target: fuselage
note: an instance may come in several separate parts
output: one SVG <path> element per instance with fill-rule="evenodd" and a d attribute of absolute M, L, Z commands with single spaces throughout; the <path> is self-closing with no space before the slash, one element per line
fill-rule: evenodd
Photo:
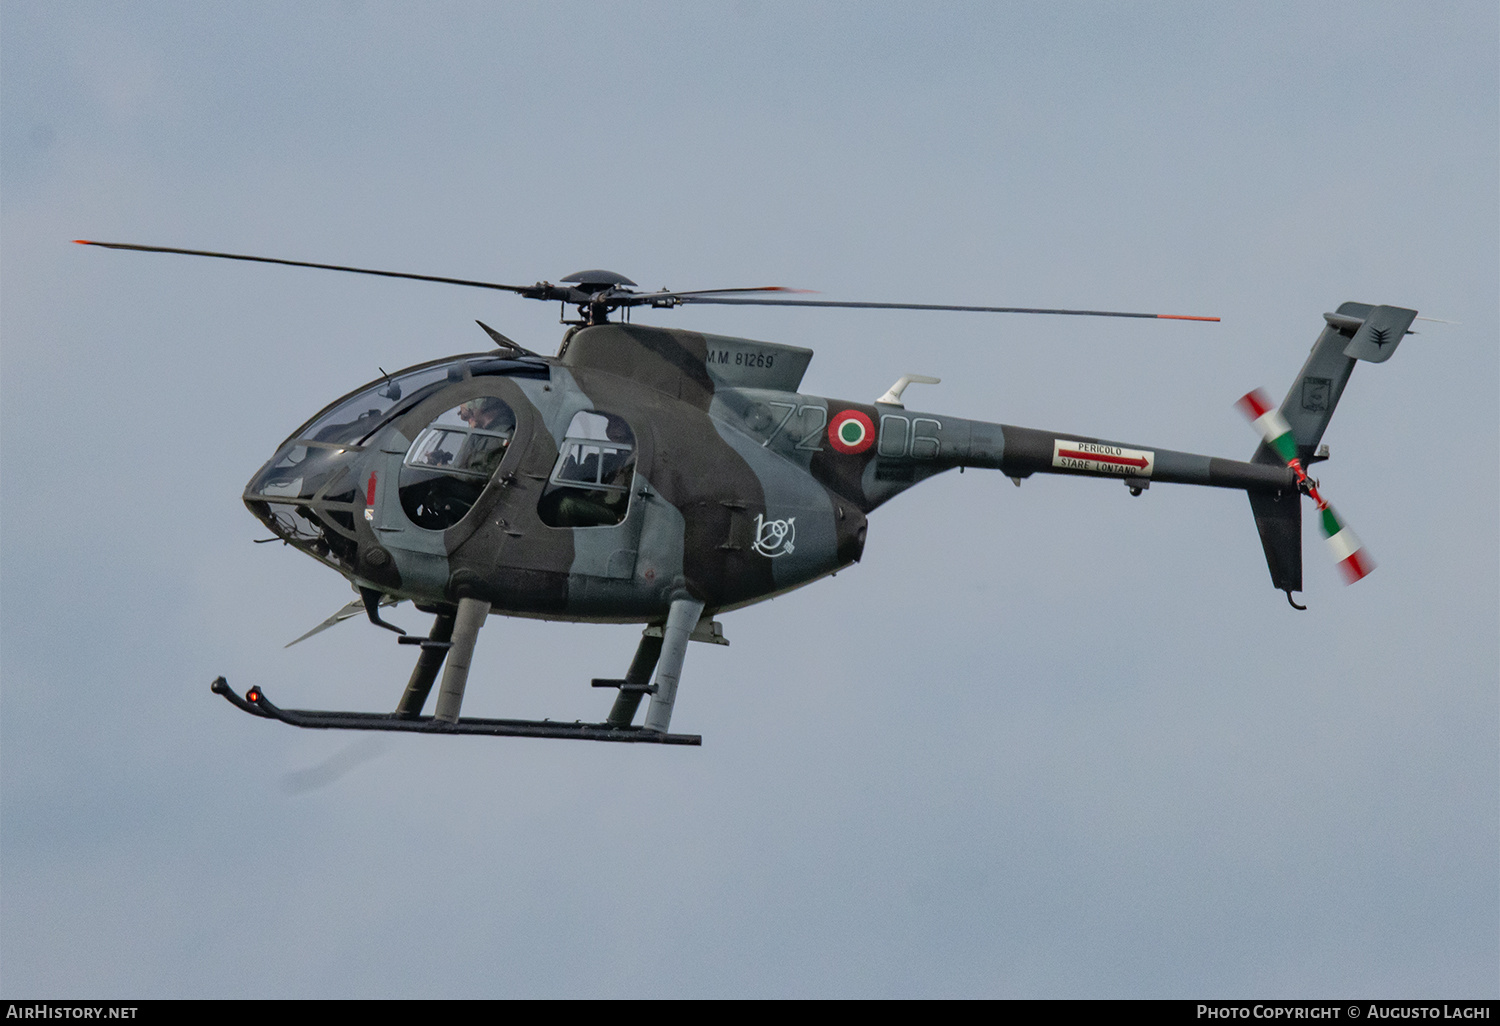
<path fill-rule="evenodd" d="M 467 597 L 489 601 L 496 613 L 580 621 L 649 622 L 663 618 L 673 595 L 686 590 L 715 612 L 752 604 L 831 574 L 861 558 L 868 513 L 898 493 L 937 473 L 962 465 L 998 469 L 1017 478 L 1040 472 L 1205 484 L 1271 492 L 1296 487 L 1283 469 L 816 396 L 799 392 L 811 350 L 679 330 L 606 323 L 569 332 L 558 358 L 462 355 L 409 368 L 339 399 L 289 437 L 245 489 L 245 503 L 277 534 L 363 587 L 438 610 Z"/>

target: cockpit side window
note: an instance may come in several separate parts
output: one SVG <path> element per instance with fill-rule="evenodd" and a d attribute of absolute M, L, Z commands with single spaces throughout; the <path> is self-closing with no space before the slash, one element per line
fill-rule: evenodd
<path fill-rule="evenodd" d="M 403 462 L 399 483 L 399 500 L 410 521 L 420 527 L 438 531 L 455 525 L 467 514 L 504 458 L 515 432 L 516 418 L 510 406 L 497 397 L 481 395 L 443 413 L 416 437 Z"/>
<path fill-rule="evenodd" d="M 583 410 L 573 417 L 560 448 L 559 456 L 539 503 L 538 512 L 544 523 L 554 527 L 592 527 L 619 524 L 626 515 L 633 481 L 636 456 L 634 435 L 622 417 L 611 414 Z"/>

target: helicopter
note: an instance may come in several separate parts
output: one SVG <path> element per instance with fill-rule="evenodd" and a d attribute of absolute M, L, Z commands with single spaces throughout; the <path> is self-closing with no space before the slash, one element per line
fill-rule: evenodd
<path fill-rule="evenodd" d="M 806 395 L 799 390 L 813 350 L 789 345 L 630 323 L 635 308 L 667 310 L 691 304 L 766 305 L 1217 321 L 1217 317 L 1102 311 L 786 298 L 784 287 L 645 291 L 615 271 L 590 270 L 526 286 L 190 249 L 74 240 L 85 245 L 322 269 L 490 289 L 561 304 L 566 331 L 556 356 L 538 355 L 480 321 L 493 349 L 432 360 L 382 376 L 334 401 L 290 434 L 244 488 L 245 506 L 279 539 L 347 578 L 360 596 L 297 641 L 359 614 L 419 651 L 404 691 L 390 713 L 283 709 L 254 685 L 241 697 L 219 676 L 210 688 L 247 713 L 304 728 L 404 731 L 699 745 L 702 737 L 669 730 L 689 641 L 726 644 L 718 616 L 810 584 L 861 560 L 871 512 L 905 490 L 951 468 L 997 469 L 1015 483 L 1040 472 L 1120 481 L 1137 497 L 1156 482 L 1227 488 L 1246 492 L 1273 584 L 1295 609 L 1302 583 L 1302 496 L 1310 497 L 1333 556 L 1349 584 L 1371 572 L 1374 562 L 1307 472 L 1329 454 L 1320 442 L 1356 363 L 1387 361 L 1418 315 L 1412 308 L 1347 302 L 1328 314 L 1306 361 L 1280 405 L 1257 388 L 1237 402 L 1262 437 L 1248 462 L 906 409 L 905 389 L 939 380 L 907 373 L 871 403 Z M 586 623 L 643 623 L 642 637 L 624 677 L 592 679 L 592 686 L 617 692 L 605 720 L 595 723 L 478 718 L 460 715 L 477 636 L 490 614 Z M 404 600 L 435 617 L 427 636 L 415 637 L 383 619 L 381 609 Z M 431 715 L 423 711 L 435 685 L 438 692 Z"/>

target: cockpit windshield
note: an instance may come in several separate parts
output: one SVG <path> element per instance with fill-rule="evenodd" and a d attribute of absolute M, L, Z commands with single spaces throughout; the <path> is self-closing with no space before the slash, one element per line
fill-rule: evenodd
<path fill-rule="evenodd" d="M 409 404 L 416 395 L 433 384 L 448 380 L 450 361 L 446 360 L 413 369 L 398 376 L 383 378 L 338 401 L 292 435 L 292 438 L 338 444 L 354 444 L 367 435 L 400 403 Z"/>

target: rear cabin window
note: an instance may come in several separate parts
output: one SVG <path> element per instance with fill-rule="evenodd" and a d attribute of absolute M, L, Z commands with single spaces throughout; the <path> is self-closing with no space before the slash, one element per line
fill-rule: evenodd
<path fill-rule="evenodd" d="M 635 469 L 635 441 L 633 433 L 622 417 L 611 414 L 585 411 L 574 415 L 560 448 L 559 456 L 539 503 L 539 514 L 544 523 L 554 527 L 592 527 L 619 524 L 626 516 Z"/>
<path fill-rule="evenodd" d="M 453 526 L 467 514 L 504 458 L 517 424 L 512 409 L 498 397 L 478 397 L 440 415 L 415 439 L 403 462 L 399 484 L 400 503 L 410 521 L 420 527 L 438 531 Z"/>

